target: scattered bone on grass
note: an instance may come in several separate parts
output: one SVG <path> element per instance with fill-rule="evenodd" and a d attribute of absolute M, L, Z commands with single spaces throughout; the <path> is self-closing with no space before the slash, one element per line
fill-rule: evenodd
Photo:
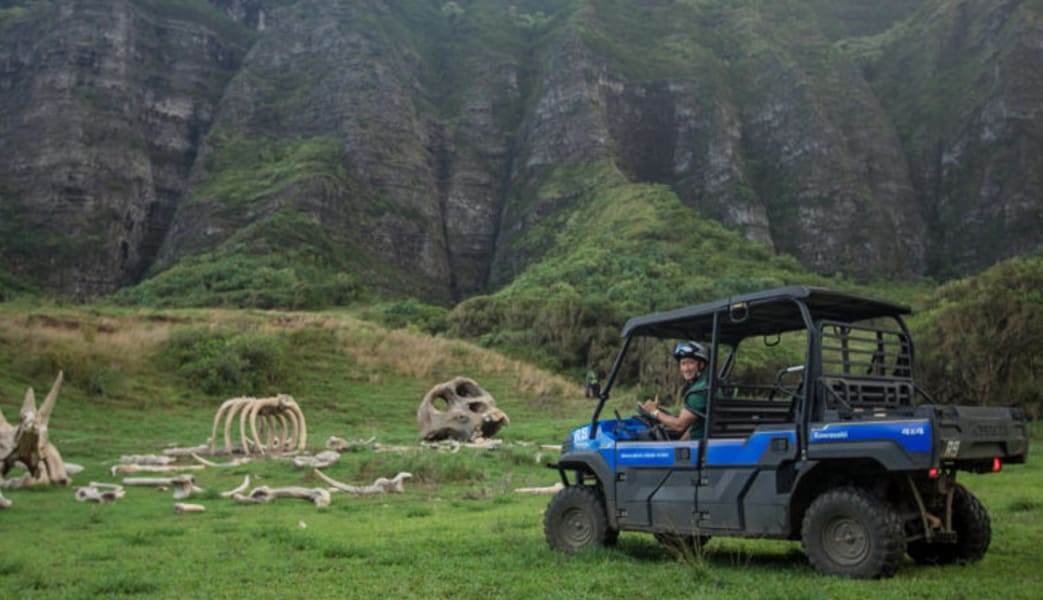
<path fill-rule="evenodd" d="M 191 456 L 192 454 L 213 455 L 241 454 L 241 448 L 235 447 L 230 451 L 220 448 L 212 451 L 209 444 L 198 445 L 200 446 L 186 447 L 170 447 L 166 448 L 161 452 L 165 455 L 176 457 L 185 456 Z"/>
<path fill-rule="evenodd" d="M 563 489 L 564 485 L 560 482 L 559 482 L 551 486 L 541 487 L 535 487 L 515 488 L 514 493 L 537 495 L 544 494 L 554 494 Z"/>
<path fill-rule="evenodd" d="M 404 480 L 412 478 L 412 474 L 405 472 L 400 472 L 393 479 L 379 478 L 370 486 L 355 486 L 336 481 L 318 470 L 314 470 L 315 474 L 334 489 L 357 495 L 370 495 L 388 493 L 404 493 Z"/>
<path fill-rule="evenodd" d="M 241 485 L 232 490 L 220 493 L 221 497 L 226 497 L 224 498 L 232 497 L 244 491 L 249 487 L 250 481 L 250 476 L 246 475 Z"/>
<path fill-rule="evenodd" d="M 206 511 L 205 506 L 198 504 L 179 503 L 175 503 L 173 507 L 176 514 L 191 513 L 201 513 Z"/>
<path fill-rule="evenodd" d="M 49 441 L 48 426 L 63 379 L 63 373 L 59 372 L 43 404 L 37 409 L 33 388 L 28 388 L 25 395 L 17 427 L 8 423 L 0 410 L 0 480 L 6 488 L 15 488 L 54 483 L 67 486 L 70 480 L 58 449 Z M 2 481 L 2 476 L 6 475 L 17 463 L 26 469 L 27 473 L 17 478 Z"/>
<path fill-rule="evenodd" d="M 119 464 L 111 467 L 110 472 L 112 476 L 124 474 L 147 473 L 175 473 L 188 470 L 201 470 L 206 468 L 202 465 L 147 465 L 125 464 Z"/>
<path fill-rule="evenodd" d="M 427 441 L 436 441 L 450 439 L 466 442 L 492 437 L 501 429 L 511 423 L 506 413 L 496 407 L 495 400 L 471 378 L 457 377 L 449 381 L 435 385 L 424 397 L 417 411 L 417 422 L 421 438 Z"/>
<path fill-rule="evenodd" d="M 327 450 L 321 452 L 314 456 L 298 456 L 293 458 L 294 465 L 298 467 L 305 467 L 322 468 L 327 467 L 339 461 L 340 455 L 337 451 Z"/>
<path fill-rule="evenodd" d="M 322 488 L 287 487 L 279 488 L 271 488 L 267 486 L 260 486 L 251 491 L 248 495 L 235 494 L 233 497 L 236 502 L 246 504 L 258 504 L 267 503 L 275 499 L 284 498 L 292 498 L 309 500 L 319 507 L 329 506 L 331 499 L 329 491 Z"/>
<path fill-rule="evenodd" d="M 208 467 L 221 468 L 237 467 L 249 463 L 252 459 L 249 457 L 239 457 L 225 463 L 217 463 L 206 459 L 196 453 L 191 453 L 190 456 L 195 460 L 204 466 Z"/>
<path fill-rule="evenodd" d="M 325 447 L 329 450 L 341 452 L 352 451 L 362 448 L 368 448 L 372 445 L 376 438 L 372 437 L 367 440 L 363 440 L 359 439 L 350 441 L 334 436 L 330 436 L 325 443 Z"/>
<path fill-rule="evenodd" d="M 192 492 L 202 492 L 203 490 L 195 485 L 195 478 L 191 475 L 186 474 L 175 477 L 161 478 L 124 478 L 123 484 L 129 486 L 147 486 L 165 488 L 168 486 L 174 486 L 174 491 L 173 495 L 174 499 L 185 499 L 191 496 Z"/>
<path fill-rule="evenodd" d="M 6 499 L 0 492 L 0 509 L 6 509 L 12 507 L 12 502 L 8 499 Z"/>
<path fill-rule="evenodd" d="M 115 503 L 119 498 L 123 498 L 125 495 L 124 487 L 117 484 L 90 482 L 89 486 L 78 487 L 75 491 L 76 500 L 81 502 L 88 501 L 92 501 L 107 504 Z"/>
<path fill-rule="evenodd" d="M 177 461 L 176 457 L 168 456 L 163 456 L 150 454 L 148 455 L 124 455 L 119 458 L 119 463 L 124 464 L 149 465 L 168 465 Z"/>
<path fill-rule="evenodd" d="M 372 450 L 379 453 L 390 452 L 404 453 L 405 452 L 414 452 L 422 450 L 433 450 L 442 452 L 455 453 L 459 452 L 461 448 L 487 450 L 497 450 L 503 446 L 503 440 L 494 440 L 480 439 L 479 441 L 473 442 L 461 442 L 454 440 L 445 440 L 434 442 L 422 441 L 419 446 L 411 446 L 387 445 L 378 443 L 372 444 Z"/>
<path fill-rule="evenodd" d="M 248 455 L 255 452 L 262 454 L 292 450 L 302 450 L 306 449 L 307 428 L 303 413 L 294 399 L 287 394 L 280 394 L 274 397 L 266 398 L 241 397 L 227 400 L 220 406 L 214 418 L 210 442 L 210 453 L 217 452 L 217 439 L 219 426 L 224 423 L 223 430 L 224 450 L 231 453 L 233 448 L 231 432 L 235 417 L 239 416 L 239 443 L 241 451 Z"/>

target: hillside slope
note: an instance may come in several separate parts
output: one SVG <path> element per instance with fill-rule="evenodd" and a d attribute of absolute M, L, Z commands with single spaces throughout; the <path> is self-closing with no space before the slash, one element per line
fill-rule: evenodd
<path fill-rule="evenodd" d="M 508 284 L 544 256 L 559 252 L 540 231 L 548 224 L 577 218 L 582 189 L 544 186 L 562 168 L 583 170 L 607 162 L 625 176 L 619 184 L 663 184 L 687 208 L 819 273 L 906 278 L 966 273 L 1038 247 L 1043 229 L 1038 65 L 1043 21 L 1038 3 L 1025 1 L 924 0 L 875 4 L 789 0 L 643 2 L 574 0 L 468 1 L 193 0 L 175 4 L 144 0 L 10 1 L 0 11 L 0 140 L 23 151 L 0 155 L 0 267 L 20 279 L 79 299 L 109 293 L 166 270 L 169 283 L 137 295 L 141 301 L 184 294 L 183 303 L 213 303 L 207 291 L 234 305 L 312 306 L 348 301 L 366 289 L 447 304 Z M 265 301 L 251 299 L 265 286 L 283 290 Z"/>

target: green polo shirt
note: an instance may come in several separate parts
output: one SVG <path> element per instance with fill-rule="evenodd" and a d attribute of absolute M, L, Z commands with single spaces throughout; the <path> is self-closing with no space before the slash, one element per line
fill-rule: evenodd
<path fill-rule="evenodd" d="M 694 440 L 700 440 L 704 437 L 706 419 L 705 418 L 707 408 L 709 371 L 708 369 L 703 371 L 699 378 L 690 385 L 683 394 L 683 404 L 685 408 L 699 416 L 696 422 L 690 427 L 689 434 L 689 439 Z"/>

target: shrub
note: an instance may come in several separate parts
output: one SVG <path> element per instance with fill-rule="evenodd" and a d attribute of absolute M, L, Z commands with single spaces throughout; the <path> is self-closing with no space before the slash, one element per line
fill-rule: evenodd
<path fill-rule="evenodd" d="M 927 388 L 936 394 L 936 401 L 978 405 L 1021 405 L 1035 418 L 1043 417 L 1043 257 L 1011 259 L 998 264 L 979 275 L 947 284 L 938 289 L 931 300 L 931 309 L 916 324 L 920 348 L 919 369 Z"/>
<path fill-rule="evenodd" d="M 411 326 L 420 331 L 432 335 L 445 332 L 449 326 L 448 318 L 449 312 L 446 308 L 422 303 L 413 298 L 404 300 L 378 304 L 367 310 L 364 316 L 389 328 L 397 329 L 406 328 Z"/>
<path fill-rule="evenodd" d="M 286 382 L 290 371 L 286 363 L 289 345 L 282 339 L 274 335 L 253 331 L 237 332 L 217 331 L 204 327 L 175 329 L 160 355 L 167 361 L 196 388 L 205 393 L 213 395 L 262 395 L 275 391 L 276 387 Z"/>

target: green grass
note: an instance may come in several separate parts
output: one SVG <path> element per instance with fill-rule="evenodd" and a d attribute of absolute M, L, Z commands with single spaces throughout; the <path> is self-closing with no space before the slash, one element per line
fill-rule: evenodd
<path fill-rule="evenodd" d="M 335 494 L 331 506 L 321 509 L 295 499 L 264 505 L 239 505 L 218 495 L 251 475 L 254 484 L 317 486 L 315 476 L 281 461 L 258 462 L 229 469 L 209 469 L 196 474 L 203 493 L 190 500 L 207 506 L 204 514 L 174 515 L 170 493 L 134 487 L 115 506 L 77 503 L 70 488 L 52 487 L 4 492 L 14 507 L 0 513 L 0 588 L 26 598 L 122 596 L 203 598 L 228 597 L 605 598 L 623 597 L 806 598 L 1032 598 L 1043 581 L 1038 541 L 1043 525 L 1043 463 L 1034 456 L 1026 466 L 1007 466 L 1002 474 L 960 477 L 991 511 L 993 543 L 983 562 L 963 567 L 923 568 L 906 561 L 894 579 L 867 582 L 818 577 L 811 569 L 796 542 L 714 539 L 701 557 L 678 560 L 646 535 L 624 532 L 617 546 L 566 556 L 548 550 L 542 534 L 542 514 L 550 498 L 516 495 L 513 488 L 554 483 L 556 475 L 538 463 L 556 456 L 538 444 L 558 444 L 565 431 L 589 418 L 590 406 L 576 386 L 468 344 L 385 329 L 343 315 L 240 311 L 89 309 L 0 304 L 0 406 L 9 420 L 16 417 L 26 385 L 45 395 L 57 366 L 69 376 L 50 423 L 50 436 L 67 460 L 87 467 L 74 483 L 114 481 L 107 470 L 123 453 L 157 453 L 169 444 L 190 445 L 204 441 L 222 395 L 208 395 L 166 362 L 172 333 L 205 325 L 218 332 L 246 332 L 293 345 L 294 351 L 280 355 L 287 372 L 281 390 L 295 395 L 309 422 L 309 449 L 318 450 L 327 436 L 376 439 L 385 444 L 415 443 L 415 409 L 429 386 L 459 374 L 472 376 L 491 392 L 513 420 L 498 451 L 379 453 L 367 449 L 346 453 L 325 472 L 341 481 L 363 485 L 403 470 L 415 473 L 404 494 L 365 498 Z M 105 389 L 87 389 L 84 364 L 116 373 Z"/>

